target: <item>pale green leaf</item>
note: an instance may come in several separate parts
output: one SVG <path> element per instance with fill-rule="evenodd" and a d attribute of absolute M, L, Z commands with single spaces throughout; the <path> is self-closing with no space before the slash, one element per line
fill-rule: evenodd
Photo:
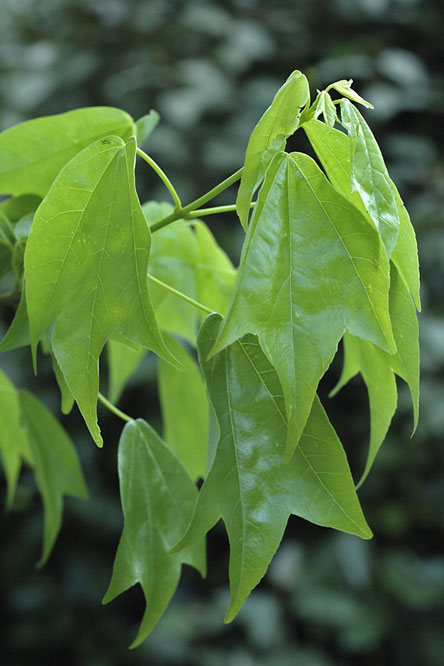
<path fill-rule="evenodd" d="M 306 77 L 300 72 L 295 69 L 276 94 L 271 105 L 265 112 L 251 133 L 247 147 L 243 172 L 236 202 L 237 212 L 243 227 L 247 228 L 248 217 L 253 195 L 263 178 L 267 168 L 275 153 L 285 148 L 286 139 L 294 133 L 298 127 L 300 112 L 309 98 L 309 87 Z"/>
<path fill-rule="evenodd" d="M 44 532 L 42 552 L 39 566 L 43 566 L 50 554 L 61 526 L 63 510 L 63 495 L 69 495 L 87 500 L 88 494 L 76 451 L 68 435 L 53 415 L 37 398 L 27 391 L 21 390 L 19 394 L 20 406 L 23 426 L 26 430 L 33 459 L 36 482 L 43 501 L 44 513 Z"/>
<path fill-rule="evenodd" d="M 328 127 L 319 121 L 311 121 L 303 125 L 305 131 L 330 180 L 335 188 L 365 214 L 368 215 L 364 205 L 357 191 L 351 192 L 350 138 L 344 133 Z M 398 239 L 395 248 L 392 253 L 391 259 L 395 264 L 412 293 L 416 306 L 420 311 L 419 273 L 418 254 L 414 230 L 407 211 L 395 186 L 391 181 L 400 222 Z"/>
<path fill-rule="evenodd" d="M 313 116 L 315 120 L 321 115 L 323 116 L 325 123 L 332 128 L 337 120 L 337 115 L 336 108 L 329 94 L 325 91 L 319 92 L 318 97 L 314 105 L 314 114 Z"/>
<path fill-rule="evenodd" d="M 205 385 L 198 366 L 186 348 L 171 336 L 168 336 L 168 346 L 182 365 L 182 369 L 178 369 L 160 359 L 158 373 L 159 395 L 164 428 L 163 433 L 164 440 L 184 466 L 193 481 L 204 476 L 206 467 L 209 421 L 209 406 Z"/>
<path fill-rule="evenodd" d="M 146 349 L 140 346 L 132 344 L 128 341 L 110 339 L 107 346 L 109 374 L 109 385 L 108 392 L 109 398 L 112 403 L 117 403 L 129 379 L 140 363 L 146 352 Z"/>
<path fill-rule="evenodd" d="M 347 100 L 341 100 L 341 123 L 347 130 L 350 138 L 351 190 L 358 192 L 367 211 L 379 231 L 389 258 L 395 248 L 399 232 L 400 222 L 392 184 L 381 152 L 372 132 L 360 112 Z"/>
<path fill-rule="evenodd" d="M 142 146 L 143 144 L 153 131 L 159 122 L 160 118 L 159 114 L 154 110 L 150 110 L 149 113 L 143 116 L 137 120 L 135 124 L 136 130 L 136 134 L 137 142 L 138 146 Z"/>
<path fill-rule="evenodd" d="M 199 355 L 220 428 L 220 437 L 212 466 L 201 489 L 190 527 L 173 552 L 200 540 L 222 516 L 230 542 L 230 562 L 229 567 L 231 599 L 225 620 L 230 622 L 236 615 L 249 593 L 261 580 L 281 540 L 289 515 L 293 514 L 320 525 L 331 527 L 367 538 L 372 537 L 361 510 L 344 451 L 316 395 L 302 438 L 290 463 L 282 464 L 286 440 L 287 428 L 282 390 L 276 373 L 263 353 L 255 336 L 248 335 L 210 359 L 206 360 L 215 340 L 221 320 L 220 315 L 211 315 L 203 324 L 198 340 Z"/>
<path fill-rule="evenodd" d="M 196 219 L 193 223 L 196 236 L 198 256 L 195 275 L 196 281 L 196 297 L 198 301 L 217 312 L 224 315 L 228 309 L 233 293 L 236 280 L 236 271 L 228 256 L 217 243 L 213 235 L 205 223 Z"/>
<path fill-rule="evenodd" d="M 247 333 L 257 334 L 263 349 L 277 371 L 283 387 L 289 424 L 288 457 L 292 452 L 305 425 L 319 381 L 327 369 L 346 330 L 391 352 L 395 351 L 388 306 L 389 274 L 388 262 L 378 233 L 373 224 L 332 187 L 314 161 L 306 155 L 295 153 L 290 156 L 281 153 L 270 166 L 245 240 L 233 301 L 220 331 L 213 354 Z"/>
<path fill-rule="evenodd" d="M 0 369 L 0 453 L 4 468 L 7 486 L 6 504 L 7 508 L 11 508 L 15 494 L 17 482 L 23 458 L 29 462 L 32 460 L 26 433 L 23 429 L 20 422 L 20 409 L 18 393 L 15 387 L 5 374 Z"/>
<path fill-rule="evenodd" d="M 135 130 L 132 118 L 122 110 L 110 107 L 91 107 L 76 110 L 61 114 L 29 120 L 4 131 L 0 135 L 0 151 L 2 158 L 0 165 L 0 192 L 15 195 L 32 193 L 44 197 L 61 168 L 81 150 L 98 139 L 110 135 L 116 135 L 127 141 Z"/>
<path fill-rule="evenodd" d="M 344 365 L 341 377 L 331 395 L 335 395 L 353 376 L 360 372 L 366 384 L 369 396 L 370 410 L 370 436 L 369 449 L 365 469 L 359 483 L 359 487 L 366 479 L 386 435 L 397 406 L 397 393 L 395 373 L 408 383 L 411 395 L 414 418 L 414 431 L 417 425 L 419 408 L 419 354 L 418 327 L 415 308 L 407 286 L 394 265 L 391 264 L 390 312 L 397 349 L 397 354 L 388 354 L 376 346 L 350 335 L 344 335 Z"/>
<path fill-rule="evenodd" d="M 335 90 L 345 97 L 368 108 L 373 109 L 373 105 L 367 101 L 363 98 L 351 88 L 353 82 L 352 78 L 348 80 L 341 80 L 333 83 L 328 86 L 327 90 L 333 89 Z"/>
<path fill-rule="evenodd" d="M 118 465 L 121 499 L 124 518 L 124 528 L 116 554 L 111 581 L 102 603 L 107 603 L 137 583 L 141 584 L 147 605 L 137 636 L 130 647 L 135 647 L 141 643 L 161 617 L 175 592 L 180 576 L 182 563 L 187 563 L 205 574 L 205 558 L 204 541 L 202 540 L 179 554 L 173 555 L 168 552 L 183 534 L 190 520 L 197 493 L 196 488 L 175 456 L 146 422 L 139 420 L 126 424 L 119 441 Z"/>
<path fill-rule="evenodd" d="M 46 329 L 55 321 L 52 345 L 58 364 L 96 443 L 103 445 L 97 422 L 97 399 L 99 387 L 98 359 L 105 344 L 116 332 L 174 362 L 158 330 L 148 290 L 147 271 L 150 246 L 150 234 L 137 197 L 134 180 L 134 168 L 136 145 L 133 137 L 126 145 L 119 137 L 108 137 L 88 146 L 63 168 L 37 212 L 27 244 L 25 256 L 26 293 L 33 351 Z"/>
<path fill-rule="evenodd" d="M 191 298 L 196 299 L 196 282 L 195 275 L 198 256 L 198 250 L 195 236 L 189 224 L 182 220 L 178 220 L 155 232 L 152 237 L 152 244 L 149 269 L 150 274 Z M 196 339 L 198 314 L 195 308 L 178 297 L 156 284 L 152 283 L 150 289 L 153 304 L 159 326 L 162 330 L 177 334 L 194 344 Z M 171 204 L 148 202 L 142 207 L 147 220 L 150 225 L 172 212 Z"/>

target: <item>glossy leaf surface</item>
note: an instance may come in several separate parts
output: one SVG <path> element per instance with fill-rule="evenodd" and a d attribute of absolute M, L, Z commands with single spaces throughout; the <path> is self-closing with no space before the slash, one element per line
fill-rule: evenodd
<path fill-rule="evenodd" d="M 266 170 L 274 155 L 285 148 L 286 139 L 294 133 L 298 126 L 300 110 L 306 103 L 309 98 L 309 89 L 307 80 L 301 72 L 295 70 L 276 94 L 271 105 L 265 112 L 251 133 L 246 152 L 243 172 L 236 202 L 237 211 L 243 227 L 247 228 L 249 210 L 253 195 L 263 178 Z"/>
<path fill-rule="evenodd" d="M 127 145 L 118 137 L 108 137 L 89 146 L 64 167 L 36 214 L 25 255 L 26 295 L 33 350 L 43 333 L 54 321 L 53 348 L 60 368 L 96 443 L 102 445 L 96 410 L 98 390 L 98 360 L 105 343 L 117 332 L 175 362 L 162 340 L 157 326 L 148 290 L 147 273 L 150 244 L 150 233 L 138 201 L 134 183 L 135 140 L 130 140 Z"/>
<path fill-rule="evenodd" d="M 222 326 L 212 353 L 219 351 L 247 333 L 257 334 L 263 349 L 277 371 L 283 388 L 289 424 L 287 457 L 293 452 L 309 414 L 318 383 L 332 360 L 339 341 L 346 330 L 391 352 L 395 351 L 388 307 L 389 269 L 383 246 L 376 229 L 361 213 L 333 188 L 314 161 L 306 155 L 295 153 L 290 156 L 278 154 L 269 168 L 246 238 L 233 300 Z"/>
<path fill-rule="evenodd" d="M 122 110 L 110 107 L 92 107 L 70 111 L 66 113 L 29 120 L 4 131 L 0 135 L 0 152 L 2 156 L 0 167 L 0 192 L 15 195 L 32 193 L 44 197 L 61 168 L 81 150 L 98 139 L 110 135 L 115 135 L 127 140 L 134 132 L 134 124 L 132 118 Z"/>
<path fill-rule="evenodd" d="M 208 354 L 214 344 L 221 319 L 219 315 L 212 315 L 203 323 L 198 340 L 199 355 L 220 429 L 220 437 L 212 466 L 201 489 L 191 524 L 184 538 L 174 550 L 193 543 L 202 537 L 222 517 L 226 526 L 230 543 L 230 576 L 231 600 L 225 620 L 232 621 L 250 592 L 262 578 L 281 540 L 289 515 L 293 514 L 320 525 L 333 527 L 367 538 L 371 536 L 360 507 L 344 451 L 317 397 L 295 454 L 287 465 L 282 460 L 286 442 L 287 426 L 282 390 L 276 373 L 262 351 L 255 336 L 249 335 L 206 361 Z"/>
<path fill-rule="evenodd" d="M 419 411 L 419 352 L 418 329 L 415 307 L 409 293 L 408 287 L 393 264 L 391 268 L 390 312 L 397 349 L 397 354 L 388 354 L 376 346 L 350 335 L 344 336 L 344 365 L 341 377 L 337 386 L 332 393 L 333 395 L 355 375 L 360 372 L 367 387 L 370 405 L 370 440 L 366 466 L 359 485 L 366 479 L 386 435 L 397 406 L 397 393 L 395 373 L 408 383 L 411 395 L 414 417 L 414 430 L 417 426 Z"/>
<path fill-rule="evenodd" d="M 305 131 L 333 186 L 365 214 L 368 214 L 358 192 L 352 190 L 351 179 L 350 140 L 348 136 L 342 132 L 328 127 L 324 123 L 317 121 L 311 121 L 303 125 Z M 397 242 L 391 258 L 411 291 L 417 307 L 420 311 L 419 274 L 418 254 L 415 234 L 409 215 L 393 182 L 391 182 L 400 222 L 399 231 Z"/>
<path fill-rule="evenodd" d="M 351 186 L 353 191 L 358 192 L 365 207 L 378 230 L 384 243 L 389 259 L 395 247 L 399 231 L 400 222 L 392 185 L 383 157 L 374 136 L 360 112 L 347 100 L 341 100 L 341 123 L 347 129 L 350 139 Z"/>
<path fill-rule="evenodd" d="M 182 365 L 180 370 L 160 359 L 158 368 L 159 395 L 163 421 L 163 436 L 165 441 L 181 462 L 193 481 L 204 476 L 206 467 L 208 435 L 209 406 L 205 385 L 199 368 L 188 350 L 170 335 L 168 341 L 168 346 Z"/>
<path fill-rule="evenodd" d="M 76 451 L 66 432 L 48 409 L 32 394 L 23 390 L 19 394 L 21 412 L 31 451 L 33 460 L 36 482 L 42 497 L 44 512 L 44 532 L 42 552 L 39 566 L 43 566 L 50 554 L 61 526 L 63 507 L 63 495 L 68 494 L 85 500 L 88 495 Z"/>
<path fill-rule="evenodd" d="M 190 564 L 203 574 L 205 573 L 205 553 L 203 540 L 178 554 L 168 554 L 171 548 L 183 534 L 190 519 L 197 492 L 194 485 L 178 460 L 147 423 L 140 419 L 126 424 L 119 443 L 118 464 L 121 499 L 124 518 L 124 527 L 116 555 L 111 581 L 102 603 L 107 603 L 137 583 L 142 586 L 147 606 L 138 633 L 131 647 L 139 645 L 161 617 L 176 589 L 180 576 L 182 563 Z"/>

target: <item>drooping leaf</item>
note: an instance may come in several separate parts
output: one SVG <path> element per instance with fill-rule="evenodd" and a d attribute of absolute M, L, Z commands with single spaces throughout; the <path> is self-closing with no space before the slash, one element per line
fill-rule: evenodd
<path fill-rule="evenodd" d="M 269 164 L 276 153 L 284 149 L 287 138 L 295 132 L 298 126 L 300 110 L 306 103 L 309 98 L 309 87 L 306 77 L 300 72 L 295 69 L 276 94 L 271 104 L 256 125 L 251 134 L 247 147 L 243 172 L 236 202 L 237 212 L 243 227 L 247 228 L 249 210 L 253 195 L 263 178 Z"/>
<path fill-rule="evenodd" d="M 152 237 L 152 244 L 149 271 L 154 277 L 192 298 L 196 300 L 196 281 L 195 276 L 198 253 L 195 236 L 189 225 L 183 220 L 179 220 L 159 230 Z M 197 330 L 198 314 L 195 308 L 156 284 L 150 283 L 150 289 L 153 303 L 159 327 L 163 330 L 180 335 L 193 344 L 195 344 Z M 148 202 L 142 207 L 147 220 L 150 226 L 173 211 L 172 206 L 166 203 Z"/>
<path fill-rule="evenodd" d="M 39 340 L 47 328 L 55 321 L 52 343 L 57 362 L 96 443 L 101 447 L 102 441 L 97 423 L 98 359 L 106 341 L 118 333 L 174 362 L 160 335 L 148 291 L 147 272 L 150 243 L 150 233 L 138 201 L 134 181 L 135 141 L 133 137 L 126 145 L 119 137 L 108 137 L 88 146 L 63 168 L 37 212 L 27 244 L 25 257 L 26 294 L 32 346 L 34 353 Z"/>
<path fill-rule="evenodd" d="M 44 197 L 61 168 L 81 150 L 96 140 L 109 135 L 114 135 L 126 140 L 134 133 L 135 129 L 132 118 L 122 110 L 110 107 L 91 107 L 76 110 L 61 114 L 34 119 L 22 123 L 0 133 L 0 152 L 2 156 L 0 167 L 0 192 L 13 195 L 32 194 Z"/>
<path fill-rule="evenodd" d="M 26 431 L 33 459 L 36 482 L 43 501 L 44 513 L 44 534 L 41 558 L 39 564 L 40 568 L 47 560 L 53 547 L 61 526 L 63 509 L 63 495 L 67 494 L 83 499 L 87 499 L 88 494 L 75 448 L 66 432 L 52 414 L 37 398 L 27 391 L 21 390 L 19 394 L 20 407 L 23 426 Z"/>
<path fill-rule="evenodd" d="M 367 101 L 363 98 L 351 88 L 353 82 L 352 78 L 348 80 L 341 80 L 333 83 L 328 86 L 327 90 L 333 89 L 335 90 L 345 97 L 368 108 L 373 109 L 373 105 Z"/>
<path fill-rule="evenodd" d="M 362 485 L 370 470 L 386 435 L 397 406 L 397 393 L 395 373 L 408 383 L 411 395 L 414 418 L 414 431 L 418 422 L 419 402 L 419 357 L 418 326 L 414 304 L 410 296 L 408 288 L 395 266 L 391 264 L 390 312 L 397 349 L 397 354 L 388 354 L 381 349 L 368 342 L 347 334 L 344 337 L 344 365 L 341 377 L 331 395 L 335 395 L 353 376 L 360 372 L 366 384 L 369 396 L 370 410 L 370 441 L 366 465 L 358 486 Z"/>
<path fill-rule="evenodd" d="M 324 123 L 317 121 L 310 121 L 302 126 L 305 131 L 330 180 L 335 188 L 365 214 L 368 215 L 358 191 L 352 191 L 351 178 L 350 147 L 350 138 L 344 133 L 328 127 Z M 413 296 L 417 309 L 420 310 L 419 273 L 418 254 L 415 233 L 406 209 L 393 182 L 391 182 L 400 222 L 398 239 L 391 258 L 407 284 Z"/>
<path fill-rule="evenodd" d="M 175 592 L 180 576 L 182 563 L 187 563 L 205 575 L 205 553 L 203 540 L 178 554 L 173 555 L 168 552 L 183 534 L 190 519 L 197 493 L 195 486 L 178 460 L 147 423 L 140 419 L 126 424 L 119 443 L 118 464 L 121 500 L 124 517 L 124 528 L 117 551 L 110 584 L 102 603 L 107 603 L 138 582 L 142 587 L 147 606 L 137 636 L 130 647 L 135 647 L 141 643 L 161 617 Z"/>
<path fill-rule="evenodd" d="M 236 271 L 228 256 L 217 243 L 213 235 L 205 223 L 196 219 L 193 223 L 196 236 L 198 256 L 195 270 L 196 286 L 196 296 L 197 300 L 220 314 L 224 315 L 228 309 L 233 293 L 236 280 Z"/>
<path fill-rule="evenodd" d="M 57 383 L 59 387 L 61 396 L 61 409 L 62 413 L 66 415 L 70 413 L 73 407 L 75 402 L 74 397 L 67 384 L 64 377 L 62 372 L 58 364 L 56 357 L 52 349 L 50 351 L 52 362 L 53 371 L 56 378 Z"/>
<path fill-rule="evenodd" d="M 142 146 L 143 144 L 150 135 L 157 125 L 160 119 L 160 115 L 154 110 L 150 110 L 149 113 L 143 116 L 137 120 L 135 124 L 136 130 L 136 134 L 137 142 L 138 146 Z"/>
<path fill-rule="evenodd" d="M 230 542 L 230 563 L 229 567 L 231 598 L 225 621 L 232 621 L 250 592 L 262 578 L 281 540 L 289 515 L 293 514 L 320 525 L 332 527 L 366 538 L 372 537 L 360 507 L 344 451 L 317 397 L 314 401 L 304 432 L 294 455 L 288 464 L 281 463 L 286 441 L 287 427 L 282 390 L 276 373 L 261 349 L 255 336 L 247 335 L 207 361 L 208 354 L 214 344 L 221 319 L 220 315 L 212 315 L 203 323 L 198 340 L 199 355 L 220 429 L 220 437 L 212 466 L 201 489 L 190 527 L 173 552 L 200 540 L 222 516 Z"/>
<path fill-rule="evenodd" d="M 20 422 L 20 409 L 18 393 L 15 387 L 6 375 L 0 369 L 0 453 L 4 468 L 7 485 L 6 506 L 8 509 L 12 506 L 15 494 L 17 482 L 23 458 L 30 462 L 32 458 L 27 439 L 26 433 L 23 429 Z"/>
<path fill-rule="evenodd" d="M 9 328 L 0 343 L 0 352 L 8 351 L 20 348 L 30 344 L 30 339 L 29 322 L 27 312 L 25 292 L 23 290 L 21 298 L 13 319 Z"/>
<path fill-rule="evenodd" d="M 350 148 L 351 182 L 352 191 L 358 192 L 367 211 L 379 231 L 389 258 L 395 248 L 399 232 L 400 222 L 392 184 L 381 152 L 372 132 L 358 109 L 346 99 L 341 101 L 341 123 L 347 129 L 350 139 L 349 144 Z"/>
<path fill-rule="evenodd" d="M 160 360 L 158 373 L 160 402 L 164 427 L 163 436 L 166 443 L 174 452 L 193 480 L 204 476 L 206 467 L 209 419 L 209 406 L 205 385 L 199 369 L 195 361 L 185 347 L 171 336 L 168 336 L 168 346 L 182 365 L 182 369 L 175 368 L 170 364 Z"/>
<path fill-rule="evenodd" d="M 258 335 L 262 348 L 278 372 L 283 388 L 289 425 L 287 458 L 291 455 L 305 425 L 318 384 L 334 356 L 339 341 L 346 330 L 393 353 L 395 349 L 388 309 L 389 267 L 379 235 L 373 224 L 332 187 L 314 161 L 306 155 L 295 153 L 289 156 L 281 152 L 270 166 L 245 240 L 234 296 L 212 353 L 218 352 L 248 332 Z"/>
<path fill-rule="evenodd" d="M 117 403 L 129 379 L 140 363 L 146 352 L 146 348 L 133 344 L 130 341 L 110 339 L 107 346 L 109 373 L 109 387 L 108 392 L 109 398 L 112 403 Z"/>

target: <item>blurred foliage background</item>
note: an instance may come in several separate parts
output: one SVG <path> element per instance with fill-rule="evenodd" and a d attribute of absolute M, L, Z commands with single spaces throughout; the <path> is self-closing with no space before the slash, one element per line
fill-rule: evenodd
<path fill-rule="evenodd" d="M 33 117 L 89 105 L 114 105 L 125 109 L 136 118 L 155 107 L 163 119 L 150 140 L 149 151 L 171 176 L 186 202 L 240 167 L 250 131 L 280 85 L 294 68 L 308 75 L 313 93 L 335 79 L 353 77 L 356 89 L 376 107 L 367 115 L 417 230 L 423 281 L 421 325 L 422 357 L 422 401 L 420 425 L 414 439 L 410 439 L 412 420 L 407 392 L 400 386 L 399 411 L 374 469 L 359 495 L 375 537 L 370 543 L 291 519 L 283 542 L 267 575 L 231 626 L 222 623 L 227 597 L 228 544 L 221 524 L 209 534 L 209 579 L 202 581 L 188 568 L 170 609 L 145 644 L 133 653 L 127 650 L 143 611 L 142 593 L 136 587 L 106 607 L 101 607 L 122 525 L 116 469 L 116 448 L 122 423 L 101 411 L 106 448 L 96 450 L 76 413 L 62 419 L 78 446 L 91 494 L 90 502 L 66 501 L 64 526 L 50 561 L 40 573 L 36 571 L 42 528 L 40 501 L 31 476 L 24 472 L 13 512 L 1 518 L 0 600 L 1 666 L 347 666 L 352 665 L 437 666 L 444 663 L 444 225 L 443 111 L 444 107 L 444 14 L 441 0 L 280 0 L 270 3 L 259 0 L 2 0 L 0 19 L 0 129 Z M 348 450 L 353 471 L 359 476 L 368 440 L 367 395 L 358 378 L 326 406 Z M 20 385 L 33 389 L 57 413 L 59 398 L 50 368 L 42 358 L 38 379 L 32 376 L 28 349 L 1 355 L 2 368 Z M 155 385 L 156 363 L 148 356 L 133 378 L 120 406 L 161 428 Z M 234 259 L 238 257 L 242 234 L 234 215 L 210 222 L 218 238 Z M 141 164 L 137 176 L 142 200 L 168 198 L 152 173 Z M 321 386 L 324 403 L 340 372 L 340 357 Z M 307 149 L 302 137 L 294 138 L 291 148 Z M 220 203 L 233 202 L 232 191 Z"/>

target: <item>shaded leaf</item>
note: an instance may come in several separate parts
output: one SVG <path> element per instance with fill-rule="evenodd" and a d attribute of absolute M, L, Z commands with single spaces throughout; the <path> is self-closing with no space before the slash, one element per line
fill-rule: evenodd
<path fill-rule="evenodd" d="M 303 125 L 305 131 L 330 180 L 335 188 L 365 214 L 368 215 L 363 202 L 357 191 L 351 191 L 350 139 L 346 134 L 328 127 L 323 123 L 318 121 L 311 121 Z M 416 306 L 420 311 L 419 272 L 418 254 L 414 229 L 410 221 L 409 215 L 393 182 L 391 182 L 400 222 L 398 239 L 395 248 L 392 253 L 391 259 L 395 264 L 412 293 Z"/>
<path fill-rule="evenodd" d="M 178 554 L 173 555 L 168 552 L 172 546 L 182 535 L 190 519 L 197 493 L 196 488 L 175 456 L 146 422 L 138 420 L 125 425 L 119 444 L 118 464 L 121 500 L 124 517 L 124 528 L 117 551 L 110 584 L 102 603 L 107 603 L 137 583 L 141 584 L 147 606 L 137 636 L 130 647 L 135 647 L 141 643 L 161 617 L 175 592 L 180 576 L 182 563 L 189 564 L 205 575 L 205 553 L 203 540 Z"/>
<path fill-rule="evenodd" d="M 4 215 L 12 222 L 18 222 L 23 217 L 34 212 L 37 208 L 41 201 L 41 197 L 31 194 L 24 194 L 19 196 L 11 197 L 0 203 L 0 220 Z"/>
<path fill-rule="evenodd" d="M 91 107 L 76 110 L 61 114 L 33 119 L 22 123 L 0 133 L 0 152 L 2 156 L 0 167 L 0 192 L 13 195 L 32 194 L 44 197 L 61 168 L 85 147 L 100 138 L 109 135 L 115 135 L 127 140 L 134 132 L 134 124 L 132 118 L 122 110 L 110 107 Z"/>
<path fill-rule="evenodd" d="M 397 391 L 394 372 L 408 384 L 411 395 L 414 417 L 414 431 L 418 422 L 419 404 L 419 355 L 418 326 L 415 308 L 407 286 L 394 265 L 391 265 L 390 312 L 397 349 L 397 354 L 388 354 L 376 346 L 350 335 L 344 335 L 344 365 L 340 380 L 330 395 L 335 395 L 349 380 L 360 371 L 368 390 L 370 406 L 370 444 L 365 469 L 358 485 L 362 484 L 368 475 L 379 449 L 383 442 L 396 409 L 397 401 Z"/>
<path fill-rule="evenodd" d="M 0 452 L 3 464 L 7 484 L 6 507 L 11 508 L 14 498 L 19 474 L 23 457 L 29 462 L 33 459 L 32 458 L 27 439 L 26 433 L 23 429 L 20 422 L 20 409 L 18 393 L 15 387 L 5 374 L 0 369 Z"/>
<path fill-rule="evenodd" d="M 277 371 L 283 388 L 289 425 L 287 459 L 292 453 L 306 422 L 319 381 L 327 369 L 336 351 L 338 343 L 346 330 L 391 352 L 395 351 L 388 308 L 389 270 L 385 252 L 376 229 L 359 211 L 333 188 L 314 161 L 306 155 L 295 153 L 289 156 L 281 152 L 270 166 L 245 240 L 234 296 L 212 353 L 219 351 L 247 333 L 257 334 L 263 349 Z"/>
<path fill-rule="evenodd" d="M 26 296 L 33 352 L 44 331 L 55 321 L 52 343 L 57 362 L 96 443 L 101 447 L 102 441 L 97 423 L 98 360 L 105 343 L 118 332 L 136 343 L 146 347 L 174 362 L 160 335 L 148 291 L 147 272 L 150 243 L 150 233 L 138 201 L 134 181 L 135 141 L 133 137 L 126 145 L 119 137 L 108 137 L 87 147 L 62 169 L 47 196 L 37 211 L 25 252 Z"/>
<path fill-rule="evenodd" d="M 158 374 L 160 403 L 164 427 L 163 436 L 166 443 L 174 452 L 193 480 L 204 476 L 206 467 L 209 421 L 209 406 L 205 385 L 198 366 L 188 351 L 170 335 L 168 341 L 168 346 L 182 365 L 182 369 L 178 369 L 160 359 Z"/>
<path fill-rule="evenodd" d="M 190 297 L 196 300 L 196 281 L 195 277 L 198 254 L 195 235 L 189 225 L 183 220 L 179 220 L 153 233 L 149 270 L 150 274 Z M 150 284 L 150 290 L 158 324 L 161 329 L 181 336 L 193 344 L 195 344 L 197 330 L 198 314 L 195 308 L 178 297 L 156 284 Z M 148 202 L 142 207 L 147 220 L 150 225 L 171 213 L 173 209 L 170 204 L 153 202 Z"/>
<path fill-rule="evenodd" d="M 389 259 L 395 247 L 399 231 L 400 222 L 392 184 L 382 155 L 374 136 L 360 112 L 347 100 L 341 100 L 341 123 L 347 130 L 350 138 L 351 190 L 358 192 L 365 207 L 378 230 L 384 243 Z"/>
<path fill-rule="evenodd" d="M 135 124 L 136 132 L 136 137 L 138 146 L 142 146 L 143 144 L 158 124 L 160 119 L 160 115 L 154 110 L 150 110 L 149 113 L 143 116 L 137 120 Z"/>
<path fill-rule="evenodd" d="M 8 351 L 20 348 L 30 344 L 30 339 L 29 322 L 27 312 L 25 291 L 23 291 L 20 301 L 10 326 L 0 343 L 0 352 Z"/>
<path fill-rule="evenodd" d="M 230 540 L 230 563 L 229 567 L 231 598 L 225 621 L 232 621 L 250 592 L 262 578 L 281 540 L 289 515 L 294 514 L 320 525 L 332 527 L 366 538 L 372 537 L 360 507 L 344 451 L 316 395 L 302 438 L 289 464 L 281 463 L 286 441 L 287 427 L 282 391 L 278 376 L 262 351 L 255 336 L 248 335 L 210 359 L 206 360 L 216 338 L 221 319 L 220 315 L 212 315 L 203 323 L 198 340 L 199 355 L 220 429 L 220 437 L 212 466 L 201 489 L 190 527 L 173 552 L 200 540 L 222 516 Z"/>
<path fill-rule="evenodd" d="M 146 348 L 133 344 L 129 341 L 110 339 L 107 346 L 109 373 L 109 385 L 108 392 L 109 398 L 112 403 L 117 403 L 129 379 L 140 363 L 146 352 Z"/>
<path fill-rule="evenodd" d="M 22 422 L 27 434 L 34 464 L 34 469 L 37 486 L 42 497 L 44 512 L 44 533 L 41 559 L 39 563 L 40 568 L 47 560 L 53 547 L 61 526 L 63 509 L 63 495 L 67 494 L 83 499 L 87 499 L 88 495 L 76 451 L 68 435 L 52 414 L 37 398 L 27 391 L 21 390 L 19 394 Z"/>
<path fill-rule="evenodd" d="M 276 94 L 271 105 L 265 112 L 251 133 L 247 147 L 243 171 L 236 202 L 237 212 L 243 227 L 247 228 L 250 205 L 255 191 L 261 182 L 268 166 L 275 154 L 285 148 L 286 139 L 294 133 L 298 126 L 300 111 L 309 98 L 309 87 L 306 77 L 299 71 L 295 69 Z"/>

